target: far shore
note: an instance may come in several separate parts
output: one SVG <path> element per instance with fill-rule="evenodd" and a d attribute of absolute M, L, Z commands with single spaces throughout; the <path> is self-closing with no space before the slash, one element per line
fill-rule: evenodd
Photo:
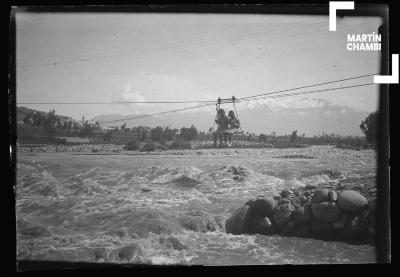
<path fill-rule="evenodd" d="M 287 143 L 284 144 L 280 143 L 276 145 L 272 144 L 241 142 L 236 142 L 230 146 L 224 145 L 220 148 L 220 147 L 215 148 L 213 142 L 209 141 L 207 142 L 192 142 L 189 147 L 178 149 L 169 147 L 168 145 L 154 144 L 154 148 L 150 151 L 145 151 L 140 148 L 135 150 L 127 150 L 123 144 L 115 144 L 111 143 L 107 144 L 33 144 L 17 143 L 16 149 L 20 153 L 39 153 L 48 152 L 52 153 L 57 152 L 76 152 L 80 153 L 107 154 L 138 154 L 167 152 L 183 150 L 195 150 L 218 149 L 250 149 L 271 148 L 275 149 L 290 148 L 306 148 L 315 145 L 320 145 L 318 144 L 313 144 Z M 341 148 L 355 150 L 361 150 L 366 149 L 350 145 L 343 145 L 327 144 L 326 145 L 334 146 Z M 145 143 L 142 143 L 142 148 Z"/>

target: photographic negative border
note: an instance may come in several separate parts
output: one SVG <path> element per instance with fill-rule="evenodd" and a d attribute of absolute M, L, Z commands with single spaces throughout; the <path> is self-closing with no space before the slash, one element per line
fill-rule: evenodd
<path fill-rule="evenodd" d="M 329 2 L 321 5 L 299 4 L 233 5 L 146 5 L 124 6 L 46 6 L 16 7 L 11 10 L 9 30 L 9 75 L 8 84 L 9 92 L 8 96 L 9 140 L 9 147 L 11 151 L 9 155 L 9 168 L 11 183 L 7 188 L 12 196 L 10 200 L 15 209 L 12 223 L 15 227 L 16 150 L 16 33 L 15 13 L 19 11 L 40 12 L 53 12 L 76 13 L 84 12 L 97 13 L 135 13 L 139 12 L 158 13 L 183 13 L 244 14 L 271 14 L 294 15 L 329 15 Z M 378 191 L 376 245 L 378 263 L 390 263 L 390 197 L 389 174 L 389 84 L 380 84 L 379 100 L 378 151 L 377 191 Z M 378 16 L 382 18 L 383 24 L 381 31 L 382 36 L 381 75 L 389 75 L 390 44 L 389 39 L 389 6 L 380 4 L 360 4 L 356 2 L 354 10 L 337 10 L 337 16 L 350 16 L 354 17 L 365 16 Z M 116 268 L 137 267 L 137 265 L 125 264 L 71 263 L 67 262 L 29 261 L 17 261 L 17 267 L 19 271 L 71 268 Z M 16 242 L 13 247 L 16 251 Z"/>

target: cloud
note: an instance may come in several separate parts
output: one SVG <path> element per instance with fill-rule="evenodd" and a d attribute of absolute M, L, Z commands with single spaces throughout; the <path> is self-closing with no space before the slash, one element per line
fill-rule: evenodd
<path fill-rule="evenodd" d="M 318 98 L 292 98 L 288 99 L 278 98 L 271 98 L 267 99 L 262 99 L 248 102 L 244 104 L 246 108 L 253 109 L 258 109 L 262 108 L 267 107 L 276 112 L 280 111 L 283 109 L 297 109 L 314 108 L 318 108 L 325 107 L 331 105 L 328 101 Z"/>
<path fill-rule="evenodd" d="M 137 91 L 133 91 L 132 88 L 131 84 L 126 84 L 123 89 L 122 100 L 125 101 L 130 101 L 134 102 L 135 101 L 140 102 L 144 102 L 146 101 L 145 97 L 138 92 Z M 143 104 L 136 104 L 139 105 L 145 105 Z"/>
<path fill-rule="evenodd" d="M 137 101 L 141 102 L 152 101 L 184 101 L 209 100 L 215 97 L 206 89 L 200 85 L 194 82 L 189 78 L 182 76 L 163 73 L 139 73 L 132 76 L 127 76 L 113 80 L 116 92 L 113 101 Z M 124 109 L 121 113 L 127 113 L 134 111 L 137 113 L 154 113 L 197 106 L 205 103 L 200 103 L 146 104 L 127 104 L 119 106 Z M 206 110 L 206 108 L 200 108 L 184 111 L 189 112 L 200 110 Z M 214 107 L 208 106 L 211 113 L 216 112 Z"/>

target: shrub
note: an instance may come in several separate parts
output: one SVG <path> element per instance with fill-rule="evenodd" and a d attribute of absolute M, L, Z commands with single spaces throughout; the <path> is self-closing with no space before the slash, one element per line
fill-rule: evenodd
<path fill-rule="evenodd" d="M 126 150 L 138 150 L 139 148 L 139 142 L 138 144 L 137 140 L 133 139 L 134 140 L 129 140 L 126 144 L 124 148 Z"/>
<path fill-rule="evenodd" d="M 267 141 L 267 135 L 262 133 L 262 134 L 259 135 L 259 141 L 261 144 L 261 142 L 265 144 Z"/>
<path fill-rule="evenodd" d="M 196 128 L 192 125 L 190 128 L 186 128 L 186 127 L 181 128 L 180 136 L 184 139 L 187 140 L 194 140 L 197 136 L 198 132 Z"/>
<path fill-rule="evenodd" d="M 366 140 L 374 146 L 376 145 L 377 141 L 377 134 L 378 116 L 378 112 L 372 112 L 374 113 L 370 113 L 366 119 L 362 121 L 361 125 L 360 123 L 360 128 L 365 135 L 366 136 Z"/>
<path fill-rule="evenodd" d="M 191 149 L 192 147 L 191 143 L 190 142 L 190 141 L 177 140 L 171 143 L 173 144 L 170 145 L 170 149 Z"/>
<path fill-rule="evenodd" d="M 53 138 L 55 136 L 56 132 L 56 128 L 57 116 L 55 115 L 55 111 L 54 109 L 50 111 L 44 119 L 42 125 L 44 131 L 44 133 L 45 131 L 49 138 Z"/>
<path fill-rule="evenodd" d="M 112 136 L 115 132 L 115 130 L 109 130 L 105 133 L 107 134 L 104 134 L 103 139 L 105 141 L 111 141 Z"/>
<path fill-rule="evenodd" d="M 150 142 L 151 143 L 147 143 L 144 145 L 143 146 L 140 150 L 141 152 L 150 151 L 155 151 L 156 147 L 156 145 L 154 143 Z"/>
<path fill-rule="evenodd" d="M 175 135 L 177 131 L 176 129 L 171 129 L 168 127 L 166 127 L 163 131 L 163 132 L 162 136 L 163 140 L 170 140 L 168 141 L 172 140 Z"/>
<path fill-rule="evenodd" d="M 156 141 L 160 141 L 163 137 L 163 128 L 159 126 L 156 127 L 152 129 L 151 130 L 151 140 Z"/>

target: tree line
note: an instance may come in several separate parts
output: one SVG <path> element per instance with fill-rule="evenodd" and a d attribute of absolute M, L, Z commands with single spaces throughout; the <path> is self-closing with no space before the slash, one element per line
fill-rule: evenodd
<path fill-rule="evenodd" d="M 142 141 L 149 140 L 156 142 L 169 141 L 179 138 L 187 141 L 191 141 L 197 138 L 199 134 L 205 134 L 198 131 L 195 126 L 181 128 L 181 129 L 157 126 L 153 128 L 145 127 L 135 127 L 129 128 L 124 124 L 111 130 L 103 130 L 98 122 L 90 122 L 82 118 L 81 125 L 77 121 L 69 120 L 64 120 L 55 114 L 55 110 L 53 109 L 46 113 L 33 112 L 26 115 L 23 119 L 24 125 L 39 128 L 51 139 L 57 134 L 61 134 L 69 136 L 87 137 L 88 138 L 98 135 L 102 135 L 103 140 L 110 141 L 113 135 L 120 133 L 132 134 L 132 138 Z M 378 112 L 372 112 L 360 123 L 360 128 L 366 139 L 371 145 L 376 146 L 377 142 L 377 134 Z M 324 134 L 311 138 L 317 141 L 331 142 L 347 138 L 336 134 Z M 259 143 L 274 142 L 277 138 L 276 133 L 272 132 L 269 136 L 263 133 L 258 136 Z M 291 135 L 283 136 L 284 141 L 288 140 L 294 142 L 305 138 L 305 133 L 299 136 L 296 129 Z M 255 134 L 246 133 L 247 137 L 258 138 Z M 212 129 L 211 127 L 208 133 L 211 135 Z"/>
<path fill-rule="evenodd" d="M 107 130 L 102 139 L 109 141 L 116 136 L 125 134 L 132 137 L 132 139 L 136 139 L 142 141 L 150 140 L 155 142 L 170 141 L 174 140 L 178 138 L 189 141 L 196 139 L 199 133 L 196 127 L 192 125 L 190 128 L 184 127 L 180 129 L 175 128 L 165 127 L 158 126 L 153 128 L 141 126 L 129 128 L 126 127 L 126 123 L 120 127 L 116 127 L 110 130 Z"/>

